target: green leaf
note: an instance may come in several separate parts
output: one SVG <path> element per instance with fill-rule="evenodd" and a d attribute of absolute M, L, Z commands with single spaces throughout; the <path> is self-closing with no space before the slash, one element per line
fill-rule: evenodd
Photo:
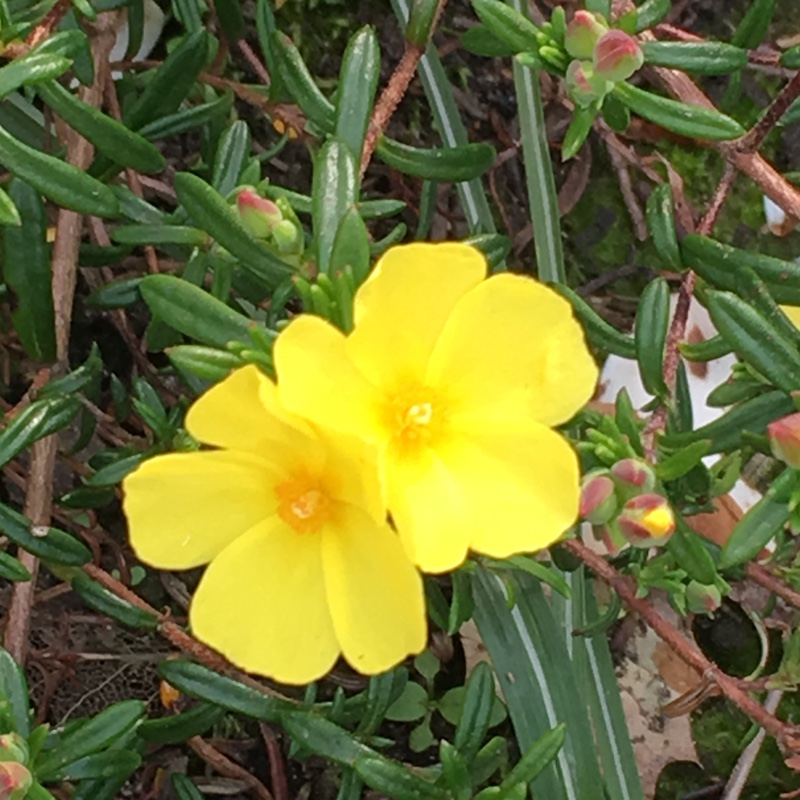
<path fill-rule="evenodd" d="M 683 476 L 700 463 L 702 459 L 707 453 L 711 445 L 710 440 L 698 440 L 666 457 L 662 457 L 656 466 L 656 473 L 660 480 L 665 481 L 675 480 Z"/>
<path fill-rule="evenodd" d="M 677 522 L 676 529 L 667 542 L 667 550 L 673 557 L 677 566 L 685 571 L 688 577 L 705 585 L 716 584 L 718 577 L 717 570 L 713 559 L 708 550 L 699 537 L 688 525 L 683 518 L 679 516 Z"/>
<path fill-rule="evenodd" d="M 155 630 L 159 621 L 157 617 L 120 598 L 84 573 L 80 572 L 71 579 L 72 589 L 89 607 L 100 613 L 108 616 L 120 623 L 132 628 L 139 628 L 145 630 Z"/>
<path fill-rule="evenodd" d="M 287 701 L 277 699 L 228 677 L 223 676 L 194 662 L 170 660 L 161 662 L 158 667 L 161 677 L 176 688 L 192 697 L 196 697 L 248 717 L 269 722 L 277 722 L 282 711 L 292 707 Z"/>
<path fill-rule="evenodd" d="M 551 287 L 570 302 L 577 317 L 584 327 L 589 340 L 595 345 L 608 353 L 629 359 L 636 359 L 636 346 L 633 338 L 621 333 L 599 316 L 590 305 L 566 285 L 562 283 L 553 283 Z"/>
<path fill-rule="evenodd" d="M 155 245 L 171 244 L 204 247 L 208 242 L 208 236 L 204 231 L 187 226 L 171 225 L 143 225 L 138 224 L 115 227 L 111 233 L 111 239 L 121 244 L 140 245 Z"/>
<path fill-rule="evenodd" d="M 371 758 L 382 759 L 375 751 L 359 742 L 346 730 L 312 712 L 295 710 L 282 712 L 280 719 L 281 724 L 297 744 L 326 759 L 342 765 L 354 766 L 358 758 Z"/>
<path fill-rule="evenodd" d="M 576 107 L 562 144 L 562 161 L 568 161 L 576 155 L 583 145 L 592 129 L 593 124 L 598 114 L 597 105 L 587 108 Z"/>
<path fill-rule="evenodd" d="M 73 727 L 70 732 L 61 736 L 53 749 L 43 752 L 39 760 L 35 765 L 35 773 L 40 780 L 49 781 L 54 779 L 68 764 L 106 748 L 132 728 L 142 719 L 145 711 L 145 703 L 137 700 L 125 700 L 112 705 L 77 727 Z"/>
<path fill-rule="evenodd" d="M 238 355 L 224 350 L 198 345 L 181 345 L 172 347 L 167 350 L 167 355 L 174 366 L 183 371 L 202 379 L 215 383 L 221 381 L 235 369 L 241 367 L 244 363 Z"/>
<path fill-rule="evenodd" d="M 511 251 L 512 243 L 508 236 L 496 233 L 487 233 L 469 237 L 463 240 L 463 243 L 473 246 L 483 253 L 488 263 L 490 273 L 493 273 L 503 268 L 505 260 Z"/>
<path fill-rule="evenodd" d="M 0 551 L 0 577 L 13 582 L 22 582 L 31 580 L 31 575 L 28 569 L 18 560 L 4 551 Z"/>
<path fill-rule="evenodd" d="M 737 353 L 777 387 L 788 393 L 800 388 L 800 354 L 795 346 L 782 335 L 775 326 L 747 302 L 735 295 L 727 292 L 712 291 L 707 293 L 707 305 L 712 320 L 722 336 L 727 339 Z"/>
<path fill-rule="evenodd" d="M 0 163 L 19 178 L 29 184 L 50 200 L 63 207 L 80 213 L 103 217 L 116 217 L 119 212 L 119 202 L 108 187 L 86 173 L 59 159 L 32 148 L 16 139 L 4 128 L 0 127 Z"/>
<path fill-rule="evenodd" d="M 667 183 L 662 183 L 654 188 L 647 200 L 646 213 L 647 223 L 657 252 L 667 268 L 677 271 L 684 269 L 677 237 L 674 214 L 674 206 L 671 186 Z"/>
<path fill-rule="evenodd" d="M 176 796 L 176 800 L 206 800 L 204 795 L 186 775 L 176 773 L 171 775 L 172 787 Z"/>
<path fill-rule="evenodd" d="M 359 212 L 356 208 L 351 207 L 345 213 L 341 219 L 330 253 L 329 268 L 329 274 L 336 276 L 342 273 L 347 269 L 351 270 L 355 287 L 359 286 L 367 277 L 370 267 L 370 244 L 368 231 Z"/>
<path fill-rule="evenodd" d="M 198 227 L 205 231 L 240 262 L 240 266 L 270 287 L 274 287 L 292 272 L 287 264 L 261 244 L 250 237 L 234 209 L 208 184 L 191 173 L 183 172 L 175 175 L 174 184 L 179 200 Z"/>
<path fill-rule="evenodd" d="M 709 339 L 701 341 L 696 343 L 680 342 L 678 346 L 681 354 L 684 358 L 690 361 L 701 362 L 706 362 L 720 358 L 732 352 L 732 348 L 725 338 L 717 334 Z"/>
<path fill-rule="evenodd" d="M 162 154 L 145 138 L 131 130 L 125 125 L 109 117 L 90 105 L 81 101 L 65 88 L 55 81 L 40 84 L 37 91 L 47 105 L 71 127 L 93 144 L 96 149 L 116 163 L 143 173 L 158 173 L 164 169 L 166 162 Z"/>
<path fill-rule="evenodd" d="M 740 285 L 737 273 L 743 267 L 750 267 L 767 286 L 776 302 L 800 306 L 800 265 L 794 262 L 746 251 L 720 243 L 710 238 L 697 234 L 690 234 L 681 241 L 681 248 L 684 264 L 694 270 L 714 287 L 738 293 Z"/>
<path fill-rule="evenodd" d="M 21 224 L 3 231 L 2 241 L 3 253 L 3 272 L 6 283 L 15 295 L 16 307 L 12 314 L 14 328 L 28 356 L 36 361 L 50 362 L 56 359 L 56 348 L 50 247 L 47 241 L 47 215 L 40 193 L 24 182 L 14 178 L 10 187 L 10 198 L 21 214 Z"/>
<path fill-rule="evenodd" d="M 798 483 L 798 473 L 788 468 L 772 483 L 764 495 L 739 521 L 722 549 L 718 566 L 722 570 L 742 565 L 755 558 L 761 551 L 787 523 L 790 517 L 789 500 Z"/>
<path fill-rule="evenodd" d="M 616 84 L 612 90 L 617 98 L 638 115 L 670 131 L 689 137 L 707 140 L 729 140 L 741 137 L 745 132 L 744 128 L 735 120 L 713 109 L 690 105 L 653 94 L 630 84 L 622 82 Z"/>
<path fill-rule="evenodd" d="M 485 739 L 489 727 L 496 696 L 493 671 L 487 663 L 481 662 L 475 666 L 465 685 L 463 703 L 456 727 L 453 744 L 458 752 L 467 763 L 472 763 Z"/>
<path fill-rule="evenodd" d="M 53 528 L 47 528 L 40 534 L 38 527 L 36 534 L 32 533 L 32 523 L 25 517 L 4 504 L 0 504 L 0 531 L 16 544 L 38 558 L 53 563 L 69 566 L 80 566 L 91 560 L 91 553 L 86 546 L 66 532 Z"/>
<path fill-rule="evenodd" d="M 588 11 L 601 15 L 604 19 L 610 19 L 611 11 L 611 0 L 586 0 L 585 6 Z"/>
<path fill-rule="evenodd" d="M 675 42 L 645 41 L 640 44 L 647 64 L 707 75 L 726 75 L 745 67 L 748 62 L 747 51 L 734 45 L 721 42 L 706 41 L 700 42 Z"/>
<path fill-rule="evenodd" d="M 461 45 L 463 49 L 475 55 L 486 57 L 505 57 L 515 55 L 515 50 L 492 33 L 487 26 L 480 24 L 465 31 L 461 37 Z"/>
<path fill-rule="evenodd" d="M 236 120 L 226 129 L 218 143 L 215 155 L 211 184 L 222 197 L 227 198 L 240 182 L 239 178 L 246 165 L 252 146 L 252 139 L 249 127 L 243 120 Z"/>
<path fill-rule="evenodd" d="M 141 764 L 141 757 L 136 753 L 128 751 L 109 750 L 104 752 L 95 753 L 76 760 L 68 764 L 51 774 L 48 780 L 52 782 L 68 780 L 79 781 L 112 777 L 121 773 L 127 776 L 136 770 Z"/>
<path fill-rule="evenodd" d="M 143 126 L 139 130 L 139 134 L 150 140 L 156 140 L 176 135 L 217 122 L 222 123 L 228 116 L 233 103 L 234 93 L 229 91 L 223 94 L 215 100 L 179 110 L 172 114 L 166 115 Z"/>
<path fill-rule="evenodd" d="M 534 780 L 555 758 L 564 743 L 566 734 L 566 727 L 563 723 L 541 736 L 528 747 L 518 762 L 507 775 L 501 785 L 501 789 L 507 790 L 519 783 L 528 783 Z"/>
<path fill-rule="evenodd" d="M 547 601 L 537 581 L 521 572 L 505 577 L 505 582 L 486 570 L 478 569 L 472 579 L 476 603 L 475 620 L 492 661 L 504 695 L 520 747 L 525 750 L 543 734 L 563 722 L 567 725 L 567 738 L 555 761 L 540 774 L 531 787 L 533 793 L 551 800 L 581 800 L 597 796 L 598 788 L 604 786 L 596 758 L 591 725 L 584 701 L 579 692 L 567 649 Z M 508 606 L 509 591 L 517 601 L 513 609 Z"/>
<path fill-rule="evenodd" d="M 671 0 L 646 0 L 637 10 L 637 20 L 634 32 L 638 33 L 654 26 L 663 20 L 667 15 L 671 8 Z"/>
<path fill-rule="evenodd" d="M 428 711 L 429 700 L 427 692 L 420 684 L 409 681 L 406 685 L 402 693 L 390 706 L 386 712 L 386 718 L 393 721 L 402 722 L 409 722 L 418 720 L 423 718 Z"/>
<path fill-rule="evenodd" d="M 522 52 L 538 50 L 537 37 L 539 30 L 530 20 L 517 9 L 511 8 L 499 0 L 472 0 L 473 7 L 479 19 L 494 36 L 511 48 L 514 54 Z"/>
<path fill-rule="evenodd" d="M 220 720 L 225 712 L 223 708 L 212 703 L 201 701 L 193 706 L 190 710 L 171 716 L 154 719 L 147 719 L 141 724 L 138 730 L 139 735 L 146 741 L 158 744 L 182 744 L 192 737 L 202 735 Z"/>
<path fill-rule="evenodd" d="M 449 792 L 426 781 L 399 764 L 380 757 L 361 757 L 355 761 L 354 766 L 355 770 L 367 786 L 396 800 L 451 800 Z"/>
<path fill-rule="evenodd" d="M 648 284 L 641 295 L 636 317 L 637 321 L 634 336 L 637 361 L 643 385 L 648 393 L 658 396 L 664 396 L 668 391 L 663 379 L 663 361 L 669 321 L 669 288 L 664 278 L 658 278 Z"/>
<path fill-rule="evenodd" d="M 4 97 L 23 86 L 37 84 L 57 78 L 71 66 L 73 60 L 57 53 L 38 51 L 14 60 L 0 69 L 0 97 Z"/>
<path fill-rule="evenodd" d="M 312 209 L 314 236 L 316 245 L 317 269 L 324 274 L 328 274 L 332 249 L 340 223 L 347 212 L 354 207 L 358 193 L 358 181 L 355 163 L 351 152 L 345 143 L 332 138 L 324 144 L 315 159 L 312 196 Z"/>
<path fill-rule="evenodd" d="M 350 39 L 342 61 L 337 92 L 335 124 L 335 136 L 349 148 L 355 162 L 360 160 L 364 141 L 372 111 L 380 72 L 380 48 L 374 30 L 370 27 L 363 27 Z"/>
<path fill-rule="evenodd" d="M 668 434 L 660 439 L 663 446 L 671 448 L 680 448 L 698 440 L 707 439 L 712 442 L 708 454 L 732 451 L 744 446 L 746 442 L 744 435 L 764 435 L 768 424 L 773 420 L 791 413 L 796 409 L 790 397 L 782 391 L 770 391 L 739 404 L 717 419 L 690 432 L 675 434 Z"/>
<path fill-rule="evenodd" d="M 176 112 L 191 90 L 208 57 L 210 36 L 202 28 L 184 38 L 155 71 L 142 94 L 123 112 L 123 121 L 129 129 L 136 131 L 155 120 Z"/>
<path fill-rule="evenodd" d="M 4 648 L 0 647 L 0 697 L 8 704 L 15 730 L 26 740 L 30 734 L 31 713 L 27 683 L 23 670 L 9 653 Z"/>
<path fill-rule="evenodd" d="M 777 0 L 753 0 L 749 4 L 747 11 L 733 35 L 732 44 L 745 49 L 756 49 L 761 43 L 765 37 L 777 5 Z"/>
<path fill-rule="evenodd" d="M 440 4 L 440 0 L 413 0 L 411 5 L 409 19 L 405 33 L 406 41 L 419 48 L 425 48 L 428 44 L 433 33 L 433 28 L 436 23 Z"/>
<path fill-rule="evenodd" d="M 439 754 L 445 784 L 450 791 L 454 800 L 472 800 L 472 781 L 465 758 L 446 740 L 441 740 Z"/>
<path fill-rule="evenodd" d="M 244 38 L 246 29 L 240 0 L 214 0 L 214 6 L 220 25 L 223 34 L 229 43 L 234 43 Z"/>
<path fill-rule="evenodd" d="M 370 678 L 366 693 L 366 700 L 356 732 L 357 736 L 368 737 L 375 733 L 387 715 L 389 709 L 408 681 L 407 671 L 403 669 L 389 671 Z"/>
<path fill-rule="evenodd" d="M 15 416 L 0 434 L 0 465 L 5 465 L 34 442 L 65 428 L 72 420 L 82 405 L 76 397 L 54 397 L 33 401 Z"/>
<path fill-rule="evenodd" d="M 435 181 L 469 181 L 481 175 L 489 169 L 495 160 L 496 152 L 492 146 L 484 143 L 471 143 L 454 147 L 422 149 L 402 144 L 383 136 L 379 139 L 375 154 L 387 165 L 409 175 Z"/>

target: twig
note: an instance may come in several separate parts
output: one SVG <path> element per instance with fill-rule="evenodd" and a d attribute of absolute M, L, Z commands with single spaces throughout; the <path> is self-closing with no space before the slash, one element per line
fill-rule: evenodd
<path fill-rule="evenodd" d="M 250 66 L 262 82 L 265 87 L 269 87 L 271 83 L 271 78 L 265 66 L 256 55 L 246 40 L 240 39 L 235 43 L 240 50 Z"/>
<path fill-rule="evenodd" d="M 793 103 L 800 95 L 800 72 L 799 70 L 783 89 L 748 133 L 737 142 L 738 149 L 743 153 L 751 153 L 756 151 L 761 145 L 766 137 L 779 121 Z"/>
<path fill-rule="evenodd" d="M 263 722 L 259 722 L 259 727 L 267 752 L 269 763 L 271 789 L 275 800 L 290 800 L 288 787 L 280 745 L 274 730 Z"/>
<path fill-rule="evenodd" d="M 661 616 L 651 604 L 636 595 L 636 588 L 629 579 L 623 576 L 601 556 L 576 539 L 565 541 L 565 546 L 570 550 L 600 578 L 611 586 L 628 608 L 640 615 L 650 628 L 687 664 L 716 683 L 724 695 L 776 739 L 794 752 L 797 748 L 797 736 L 800 731 L 794 726 L 784 722 L 768 711 L 741 688 L 736 680 L 723 672 L 694 645 L 685 639 L 681 633 Z"/>
<path fill-rule="evenodd" d="M 260 780 L 249 772 L 243 767 L 230 759 L 200 737 L 196 736 L 188 740 L 189 746 L 201 759 L 214 768 L 217 772 L 226 777 L 238 779 L 255 792 L 259 800 L 274 800 L 273 796 Z"/>
<path fill-rule="evenodd" d="M 58 214 L 52 258 L 53 276 L 52 288 L 55 314 L 56 352 L 59 366 L 64 367 L 68 358 L 69 335 L 76 281 L 78 253 L 81 231 L 81 216 L 75 212 L 61 209 Z M 53 476 L 56 460 L 58 440 L 55 434 L 35 442 L 33 446 L 24 512 L 32 521 L 35 531 L 37 526 L 48 527 L 52 512 Z M 38 559 L 22 550 L 18 556 L 32 575 L 31 581 L 14 583 L 4 638 L 6 648 L 19 664 L 23 664 L 26 656 L 30 619 L 38 573 Z M 95 107 L 100 105 L 111 51 L 115 42 L 114 15 L 102 15 L 98 21 L 92 43 L 92 54 L 95 67 L 95 80 L 91 87 L 82 91 L 84 101 Z M 90 143 L 71 131 L 67 138 L 67 161 L 83 171 L 91 165 L 94 149 Z M 59 2 L 50 15 L 56 24 L 63 6 L 69 7 L 69 2 Z"/>
<path fill-rule="evenodd" d="M 741 754 L 726 785 L 721 800 L 739 800 L 749 777 L 766 735 L 766 731 L 762 728 Z M 783 695 L 783 690 L 772 690 L 768 694 L 763 707 L 771 713 L 775 713 Z"/>
<path fill-rule="evenodd" d="M 800 593 L 788 586 L 772 573 L 763 566 L 757 563 L 752 562 L 747 565 L 746 571 L 749 578 L 796 608 L 800 609 Z"/>

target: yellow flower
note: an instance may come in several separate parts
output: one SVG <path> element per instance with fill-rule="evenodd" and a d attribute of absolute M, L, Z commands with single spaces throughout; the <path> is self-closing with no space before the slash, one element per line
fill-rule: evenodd
<path fill-rule="evenodd" d="M 185 427 L 199 441 L 218 449 L 158 456 L 145 462 L 124 481 L 124 507 L 134 551 L 142 561 L 162 569 L 188 569 L 209 563 L 192 600 L 189 622 L 195 635 L 239 666 L 286 683 L 305 684 L 327 673 L 341 653 L 354 668 L 369 675 L 382 672 L 426 646 L 426 622 L 421 579 L 386 520 L 373 459 L 364 458 L 366 450 L 315 429 L 280 409 L 274 384 L 252 367 L 242 368 L 208 391 L 188 410 Z"/>
<path fill-rule="evenodd" d="M 319 318 L 300 315 L 278 338 L 275 349 L 279 394 L 285 407 L 319 425 L 356 437 L 379 448 L 379 467 L 391 517 L 412 560 L 425 572 L 442 572 L 459 566 L 469 550 L 499 558 L 543 548 L 556 541 L 576 519 L 579 501 L 579 463 L 569 443 L 549 427 L 568 421 L 591 397 L 598 373 L 569 304 L 552 290 L 529 278 L 502 273 L 487 280 L 484 256 L 469 245 L 449 244 L 409 244 L 389 250 L 356 295 L 353 332 L 347 337 Z"/>

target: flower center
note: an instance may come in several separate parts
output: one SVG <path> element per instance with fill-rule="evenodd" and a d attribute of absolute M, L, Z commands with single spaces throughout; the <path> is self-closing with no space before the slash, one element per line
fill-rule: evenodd
<path fill-rule="evenodd" d="M 277 512 L 280 518 L 298 533 L 314 533 L 332 517 L 333 505 L 331 498 L 315 478 L 304 474 L 294 476 L 275 487 L 275 493 L 278 500 Z"/>
<path fill-rule="evenodd" d="M 388 404 L 386 421 L 393 441 L 403 450 L 416 450 L 430 445 L 442 429 L 444 421 L 443 402 L 428 390 L 415 386 L 411 391 L 406 391 L 396 394 Z"/>

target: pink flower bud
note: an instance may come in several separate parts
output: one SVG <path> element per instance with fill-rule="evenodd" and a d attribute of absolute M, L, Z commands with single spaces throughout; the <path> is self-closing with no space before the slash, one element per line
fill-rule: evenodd
<path fill-rule="evenodd" d="M 266 239 L 270 237 L 274 229 L 283 219 L 282 215 L 275 203 L 259 195 L 251 189 L 243 189 L 237 196 L 237 206 L 244 226 L 251 235 L 259 239 Z"/>
<path fill-rule="evenodd" d="M 767 426 L 767 433 L 773 455 L 791 467 L 796 469 L 800 468 L 800 411 L 774 421 Z"/>
<path fill-rule="evenodd" d="M 0 763 L 0 800 L 23 800 L 27 794 L 32 785 L 32 777 L 28 769 L 24 765 L 12 761 L 8 762 Z"/>
<path fill-rule="evenodd" d="M 566 29 L 564 43 L 565 49 L 570 56 L 577 59 L 591 59 L 596 45 L 600 38 L 608 31 L 608 27 L 601 18 L 585 10 L 577 10 Z"/>
<path fill-rule="evenodd" d="M 716 586 L 702 584 L 697 581 L 693 580 L 687 585 L 686 593 L 687 609 L 691 612 L 697 614 L 712 614 L 720 607 L 722 598 L 719 590 Z"/>
<path fill-rule="evenodd" d="M 595 76 L 592 65 L 587 61 L 576 61 L 569 62 L 565 77 L 568 97 L 579 107 L 586 108 L 594 102 L 603 98 L 612 85 L 605 80 L 599 79 Z"/>
<path fill-rule="evenodd" d="M 596 76 L 615 83 L 627 79 L 642 66 L 644 59 L 642 51 L 637 41 L 628 34 L 620 30 L 610 30 L 602 36 L 595 46 L 593 57 L 594 71 Z"/>
<path fill-rule="evenodd" d="M 620 531 L 632 545 L 640 547 L 647 547 L 660 545 L 666 542 L 675 529 L 675 518 L 673 512 L 665 498 L 659 495 L 651 493 L 639 495 L 626 502 L 617 520 Z"/>
<path fill-rule="evenodd" d="M 580 518 L 589 522 L 594 525 L 603 525 L 611 520 L 618 510 L 618 503 L 614 484 L 606 470 L 587 474 L 582 481 L 580 498 L 579 513 Z"/>
<path fill-rule="evenodd" d="M 0 762 L 7 762 L 11 761 L 15 762 L 24 763 L 28 760 L 29 754 L 29 750 L 27 742 L 19 733 L 13 732 L 0 735 Z"/>
<path fill-rule="evenodd" d="M 633 491 L 637 494 L 651 492 L 656 486 L 656 477 L 654 471 L 645 461 L 634 458 L 627 458 L 614 464 L 610 471 L 619 489 L 624 492 Z"/>

